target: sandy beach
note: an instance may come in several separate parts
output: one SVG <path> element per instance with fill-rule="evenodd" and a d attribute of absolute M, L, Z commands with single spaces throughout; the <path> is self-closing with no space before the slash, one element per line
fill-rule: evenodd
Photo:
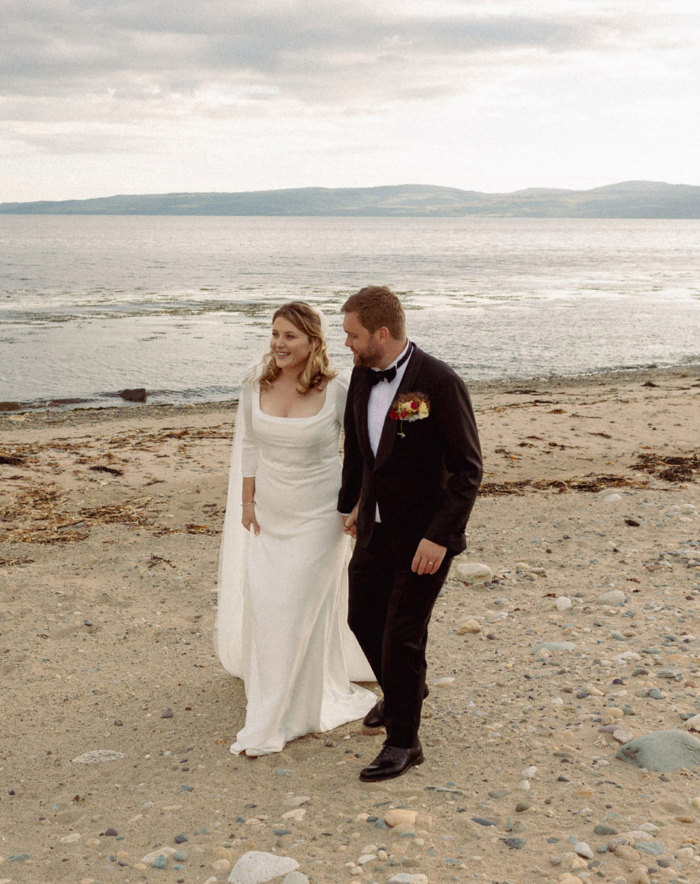
<path fill-rule="evenodd" d="M 257 850 L 294 859 L 308 882 L 398 884 L 578 882 L 695 882 L 700 880 L 700 767 L 666 771 L 642 769 L 615 757 L 622 744 L 670 728 L 691 735 L 700 707 L 698 484 L 700 366 L 470 386 L 484 449 L 485 481 L 469 525 L 469 549 L 456 562 L 433 615 L 429 648 L 429 695 L 421 734 L 427 761 L 401 778 L 372 786 L 358 782 L 358 772 L 379 751 L 382 735 L 362 733 L 360 722 L 293 742 L 282 753 L 255 759 L 233 757 L 228 749 L 244 719 L 244 686 L 221 668 L 212 645 L 217 567 L 235 403 L 0 414 L 0 541 L 2 722 L 0 748 L 0 883 L 225 882 L 242 854 Z M 487 566 L 486 583 L 464 579 L 469 562 Z"/>

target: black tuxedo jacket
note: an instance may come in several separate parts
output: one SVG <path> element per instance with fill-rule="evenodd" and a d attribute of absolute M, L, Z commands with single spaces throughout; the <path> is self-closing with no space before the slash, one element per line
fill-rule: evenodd
<path fill-rule="evenodd" d="M 360 498 L 356 541 L 365 547 L 370 541 L 375 521 L 375 507 L 377 503 L 387 541 L 396 554 L 412 559 L 420 539 L 424 537 L 447 548 L 453 556 L 466 547 L 465 528 L 476 498 L 482 474 L 482 463 L 477 429 L 469 396 L 464 383 L 448 365 L 415 347 L 402 378 L 397 395 L 408 393 L 420 394 L 430 402 L 428 418 L 403 423 L 386 416 L 376 457 L 372 453 L 368 432 L 368 405 L 371 369 L 355 366 L 350 383 L 344 421 L 345 436 L 342 481 L 338 504 L 340 513 L 349 513 Z"/>

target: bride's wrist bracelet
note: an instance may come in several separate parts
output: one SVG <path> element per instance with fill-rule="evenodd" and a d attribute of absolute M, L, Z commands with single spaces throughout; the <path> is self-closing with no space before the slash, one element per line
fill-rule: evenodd
<path fill-rule="evenodd" d="M 255 505 L 255 501 L 252 501 L 248 502 L 244 502 L 240 505 L 243 507 L 249 506 L 253 506 Z"/>

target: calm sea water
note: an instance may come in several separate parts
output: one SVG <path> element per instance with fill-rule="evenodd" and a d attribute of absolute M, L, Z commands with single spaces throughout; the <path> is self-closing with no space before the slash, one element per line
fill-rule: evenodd
<path fill-rule="evenodd" d="M 450 362 L 466 380 L 511 379 L 642 366 L 683 364 L 700 360 L 700 221 L 504 219 L 393 219 L 173 217 L 0 216 L 0 399 L 32 403 L 75 396 L 95 404 L 115 404 L 109 395 L 125 387 L 146 386 L 155 402 L 212 401 L 236 397 L 244 370 L 267 343 L 270 317 L 277 304 L 299 297 L 323 309 L 329 320 L 330 350 L 339 366 L 349 366 L 338 309 L 348 295 L 366 284 L 388 284 L 403 296 L 411 337 L 421 346 Z"/>

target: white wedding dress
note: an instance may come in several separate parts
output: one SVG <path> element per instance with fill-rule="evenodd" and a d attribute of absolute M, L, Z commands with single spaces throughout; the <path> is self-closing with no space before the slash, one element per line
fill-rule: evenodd
<path fill-rule="evenodd" d="M 338 448 L 348 381 L 337 376 L 328 383 L 323 408 L 313 417 L 283 419 L 260 411 L 258 381 L 245 382 L 238 410 L 220 567 L 218 615 L 215 636 L 219 658 L 229 673 L 244 679 L 247 704 L 245 724 L 230 752 L 257 755 L 281 751 L 285 743 L 304 734 L 327 731 L 364 716 L 377 699 L 374 693 L 350 683 L 350 678 L 360 681 L 375 681 L 368 663 L 347 624 L 347 564 L 350 547 L 336 506 L 341 470 Z M 255 476 L 255 511 L 261 534 L 247 533 L 240 522 L 241 476 Z"/>

